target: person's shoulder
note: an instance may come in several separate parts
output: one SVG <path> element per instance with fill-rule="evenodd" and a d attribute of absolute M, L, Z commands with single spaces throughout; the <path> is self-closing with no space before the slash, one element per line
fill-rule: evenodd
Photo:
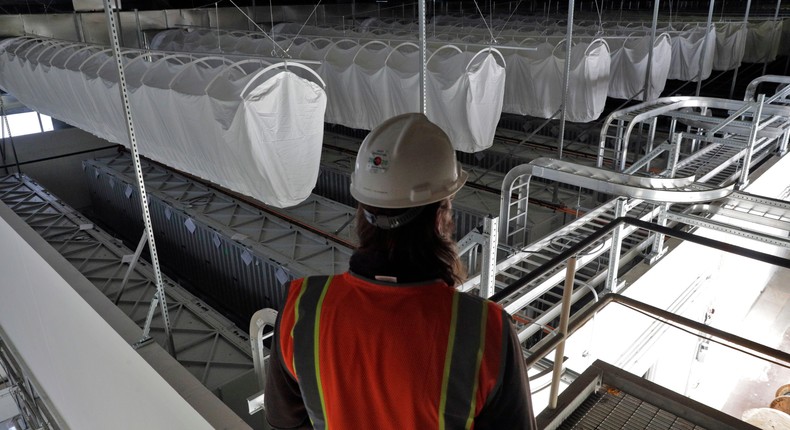
<path fill-rule="evenodd" d="M 493 311 L 496 312 L 504 312 L 504 308 L 498 303 L 478 296 L 467 292 L 462 292 L 459 294 L 463 294 L 481 305 L 485 304 L 488 308 L 489 313 Z"/>

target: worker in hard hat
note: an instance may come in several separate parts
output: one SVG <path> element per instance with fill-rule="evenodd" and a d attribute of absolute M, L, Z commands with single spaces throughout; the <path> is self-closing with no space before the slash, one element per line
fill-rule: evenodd
<path fill-rule="evenodd" d="M 462 187 L 468 176 L 456 161 L 454 150 L 446 134 L 422 114 L 412 113 L 393 117 L 370 132 L 360 147 L 352 177 L 351 193 L 359 202 L 357 221 L 359 247 L 351 258 L 348 273 L 307 278 L 291 282 L 284 307 L 279 314 L 266 383 L 265 406 L 268 423 L 276 429 L 536 429 L 521 349 L 509 315 L 497 304 L 455 290 L 465 277 L 452 236 L 451 198 Z"/>

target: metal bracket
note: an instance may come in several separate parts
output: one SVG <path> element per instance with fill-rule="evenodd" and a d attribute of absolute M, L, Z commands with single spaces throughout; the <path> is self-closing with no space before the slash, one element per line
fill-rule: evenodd
<path fill-rule="evenodd" d="M 497 271 L 497 260 L 499 221 L 499 217 L 491 217 L 489 216 L 484 219 L 484 230 L 483 235 L 484 239 L 484 243 L 479 292 L 481 297 L 487 298 L 494 294 L 495 284 L 495 278 Z"/>
<path fill-rule="evenodd" d="M 138 341 L 132 344 L 132 348 L 136 350 L 148 345 L 149 344 L 153 342 L 153 338 L 149 336 L 142 338 Z"/>
<path fill-rule="evenodd" d="M 605 286 L 608 291 L 617 292 L 619 286 L 617 278 L 619 269 L 620 255 L 622 240 L 623 226 L 621 225 L 614 229 L 610 248 L 609 263 Z M 627 211 L 626 202 L 627 204 L 627 199 L 621 197 L 617 199 L 615 213 L 615 218 L 625 217 Z"/>
<path fill-rule="evenodd" d="M 133 160 L 134 169 L 140 195 L 140 203 L 151 256 L 151 263 L 155 274 L 157 291 L 152 301 L 152 306 L 149 313 L 144 330 L 144 337 L 148 337 L 155 304 L 159 302 L 167 344 L 167 348 L 174 358 L 176 354 L 164 289 L 164 283 L 159 264 L 158 255 L 155 243 L 148 201 L 134 128 L 131 106 L 126 84 L 124 66 L 120 49 L 119 30 L 109 0 L 103 0 L 103 4 L 108 27 L 108 31 L 111 39 L 113 55 L 118 73 L 120 94 L 123 106 L 129 140 L 129 144 Z"/>

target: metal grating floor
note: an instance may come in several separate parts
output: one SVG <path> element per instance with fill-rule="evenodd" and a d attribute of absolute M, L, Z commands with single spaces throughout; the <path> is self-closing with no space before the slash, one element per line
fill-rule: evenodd
<path fill-rule="evenodd" d="M 653 430 L 675 429 L 692 430 L 702 430 L 703 428 L 657 407 L 638 398 L 612 387 L 604 385 L 598 392 L 592 394 L 557 428 L 565 430 L 575 429 L 582 430 L 590 430 L 594 429 L 611 430 L 619 429 L 628 430 L 646 429 Z"/>
<path fill-rule="evenodd" d="M 117 302 L 117 306 L 139 326 L 144 326 L 150 302 L 156 290 L 153 271 L 148 263 L 141 261 L 134 267 L 123 295 L 119 297 L 120 286 L 128 267 L 128 258 L 134 253 L 73 209 L 67 206 L 29 178 L 10 175 L 0 179 L 0 199 L 101 291 L 108 298 Z M 249 340 L 246 334 L 221 315 L 165 276 L 166 299 L 171 317 L 172 330 L 178 361 L 204 385 L 211 390 L 220 389 L 253 369 Z M 161 314 L 157 312 L 151 326 L 151 337 L 164 348 L 166 344 Z"/>

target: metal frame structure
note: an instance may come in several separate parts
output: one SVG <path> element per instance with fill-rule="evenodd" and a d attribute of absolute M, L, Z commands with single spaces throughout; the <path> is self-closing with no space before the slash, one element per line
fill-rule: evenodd
<path fill-rule="evenodd" d="M 637 124 L 648 123 L 653 130 L 650 135 L 654 137 L 657 117 L 664 115 L 670 119 L 673 131 L 679 121 L 689 124 L 690 131 L 672 134 L 672 142 L 660 144 L 622 173 L 548 159 L 537 159 L 535 164 L 514 168 L 502 183 L 502 203 L 500 213 L 500 250 L 508 254 L 497 263 L 495 292 L 518 285 L 517 291 L 500 302 L 515 318 L 520 339 L 529 345 L 552 330 L 560 313 L 558 288 L 562 280 L 562 270 L 558 268 L 530 278 L 525 284 L 519 281 L 589 234 L 615 219 L 628 216 L 665 226 L 670 223 L 718 230 L 785 247 L 787 239 L 706 218 L 715 213 L 751 220 L 766 220 L 779 228 L 787 229 L 788 205 L 783 202 L 732 191 L 736 180 L 745 185 L 750 166 L 747 154 L 751 152 L 753 160 L 762 160 L 786 147 L 790 118 L 790 112 L 785 107 L 764 103 L 762 99 L 755 103 L 701 98 L 674 98 L 645 103 L 613 113 L 609 119 L 632 115 L 632 121 L 618 124 L 622 132 L 619 137 L 626 147 L 631 132 Z M 532 174 L 594 190 L 591 195 L 630 195 L 637 198 L 611 200 L 542 240 L 530 244 L 522 237 L 527 225 L 528 184 Z M 648 252 L 654 261 L 663 253 L 664 235 L 637 229 L 632 226 L 619 226 L 611 238 L 603 239 L 592 249 L 578 256 L 578 284 L 601 291 L 615 292 L 620 288 L 616 277 L 620 267 Z M 480 276 L 474 276 L 460 287 L 464 292 L 487 287 Z M 726 118 L 706 116 L 707 109 L 713 107 L 730 111 Z M 571 298 L 574 303 L 588 294 L 588 290 L 577 287 Z M 651 164 L 666 164 L 659 169 L 659 178 L 647 170 Z M 684 146 L 693 152 L 681 157 Z M 715 203 L 690 205 L 694 201 Z M 647 178 L 633 175 L 650 173 Z M 689 108 L 699 108 L 697 112 L 689 112 Z"/>
<path fill-rule="evenodd" d="M 112 300 L 116 300 L 128 265 L 132 261 L 133 251 L 125 247 L 117 240 L 95 226 L 92 222 L 61 202 L 28 177 L 13 175 L 0 179 L 0 199 L 7 205 L 73 265 L 105 295 Z M 177 360 L 204 385 L 211 390 L 218 390 L 228 383 L 252 370 L 253 366 L 247 335 L 203 302 L 164 276 L 169 313 L 172 315 L 171 326 Z M 133 268 L 124 294 L 116 305 L 137 324 L 143 328 L 148 312 L 148 302 L 156 290 L 155 276 L 150 265 L 142 260 Z M 151 325 L 151 333 L 154 340 L 165 348 L 167 343 L 161 318 L 158 314 Z"/>
<path fill-rule="evenodd" d="M 779 87 L 773 95 L 765 100 L 765 103 L 781 105 L 785 106 L 790 105 L 790 100 L 788 100 L 790 93 L 790 87 L 787 86 L 790 84 L 790 76 L 772 75 L 764 75 L 751 81 L 745 90 L 744 99 L 746 101 L 757 101 L 758 88 L 763 84 L 778 85 Z"/>
<path fill-rule="evenodd" d="M 200 278 L 192 281 L 195 287 L 216 300 L 220 297 L 245 322 L 256 310 L 265 307 L 279 308 L 284 300 L 283 284 L 290 280 L 313 274 L 338 273 L 346 270 L 352 250 L 351 245 L 337 237 L 330 241 L 325 232 L 336 231 L 351 219 L 354 213 L 349 207 L 315 196 L 296 208 L 265 211 L 197 181 L 150 162 L 144 162 L 145 177 L 150 191 L 156 225 L 165 233 L 167 240 L 162 245 L 172 269 Z M 139 213 L 136 209 L 128 156 L 121 154 L 116 157 L 85 161 L 91 197 L 102 201 L 94 205 L 100 218 L 122 231 L 139 224 Z M 292 221 L 311 228 L 293 226 Z"/>
<path fill-rule="evenodd" d="M 720 411 L 686 398 L 686 397 L 599 360 L 597 360 L 561 394 L 556 408 L 545 410 L 537 416 L 538 428 L 549 430 L 578 426 L 575 428 L 605 428 L 611 430 L 637 428 L 687 429 L 700 430 L 706 429 L 753 430 L 752 426 Z"/>
<path fill-rule="evenodd" d="M 0 329 L 0 367 L 7 377 L 10 388 L 10 392 L 25 423 L 31 428 L 46 430 L 57 429 L 59 421 L 51 415 L 51 411 L 41 400 L 34 382 L 29 379 L 26 371 L 21 365 L 10 345 L 3 340 L 2 331 Z"/>
<path fill-rule="evenodd" d="M 773 104 L 765 105 L 757 101 L 741 101 L 693 97 L 669 97 L 643 103 L 614 112 L 608 116 L 601 130 L 599 144 L 597 166 L 601 167 L 609 160 L 613 161 L 616 170 L 631 173 L 638 173 L 634 168 L 627 169 L 629 148 L 639 144 L 632 141 L 632 134 L 635 128 L 647 125 L 650 130 L 648 139 L 642 147 L 633 152 L 645 154 L 645 158 L 632 161 L 641 167 L 649 167 L 649 162 L 660 154 L 652 152 L 660 145 L 655 145 L 655 130 L 659 118 L 666 118 L 670 120 L 669 137 L 674 135 L 679 122 L 687 126 L 686 133 L 696 133 L 702 137 L 691 140 L 690 152 L 696 153 L 701 139 L 709 139 L 708 151 L 717 151 L 724 146 L 735 146 L 743 148 L 750 146 L 777 143 L 777 149 L 785 147 L 790 129 L 790 108 Z M 714 109 L 730 113 L 726 118 L 722 118 L 710 116 Z M 705 153 L 698 153 L 697 157 L 705 157 Z M 728 166 L 736 163 L 734 159 Z M 702 181 L 702 175 L 697 175 Z"/>
<path fill-rule="evenodd" d="M 123 60 L 121 53 L 119 38 L 119 30 L 109 0 L 103 0 L 104 9 L 111 41 L 112 50 L 119 78 L 119 89 L 123 107 L 124 117 L 126 121 L 129 142 L 137 185 L 140 196 L 140 203 L 145 231 L 144 235 L 149 245 L 150 258 L 156 281 L 156 291 L 151 300 L 148 316 L 140 343 L 150 340 L 150 327 L 154 312 L 158 303 L 167 342 L 167 351 L 175 357 L 176 351 L 171 330 L 171 325 L 164 288 L 164 282 L 162 277 L 151 218 L 148 206 L 148 201 L 145 184 L 143 179 L 137 142 L 134 129 L 134 124 L 126 81 Z"/>

